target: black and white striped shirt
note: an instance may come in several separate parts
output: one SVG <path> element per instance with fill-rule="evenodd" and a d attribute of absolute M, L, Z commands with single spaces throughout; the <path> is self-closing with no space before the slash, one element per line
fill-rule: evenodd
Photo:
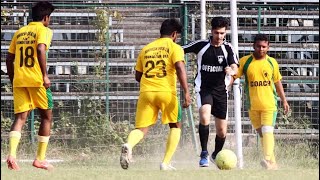
<path fill-rule="evenodd" d="M 235 53 L 231 44 L 225 41 L 220 47 L 216 47 L 211 44 L 211 37 L 207 40 L 202 40 L 196 41 L 184 46 L 182 46 L 185 53 L 189 53 L 193 52 L 193 53 L 197 54 L 197 74 L 195 78 L 195 86 L 196 92 L 200 92 L 201 89 L 212 90 L 222 92 L 220 91 L 224 91 L 229 83 L 229 80 L 226 75 L 225 70 L 224 72 L 225 67 L 232 65 L 230 64 L 235 64 L 239 65 L 238 57 Z"/>

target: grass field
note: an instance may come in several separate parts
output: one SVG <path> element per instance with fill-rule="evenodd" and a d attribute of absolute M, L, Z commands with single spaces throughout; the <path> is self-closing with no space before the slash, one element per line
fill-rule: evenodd
<path fill-rule="evenodd" d="M 85 148 L 81 149 L 69 149 L 63 146 L 50 145 L 47 154 L 48 160 L 64 160 L 61 162 L 51 163 L 56 167 L 51 173 L 31 166 L 36 150 L 36 145 L 20 146 L 17 157 L 21 160 L 30 160 L 17 162 L 22 169 L 19 171 L 11 171 L 7 169 L 5 161 L 8 150 L 6 146 L 2 146 L 1 151 L 1 179 L 4 180 L 120 180 L 124 179 L 139 180 L 190 180 L 234 180 L 259 180 L 263 179 L 278 180 L 319 180 L 319 147 L 318 140 L 313 147 L 305 141 L 294 142 L 278 140 L 275 147 L 275 152 L 279 168 L 279 170 L 271 171 L 264 170 L 260 165 L 260 161 L 262 157 L 261 149 L 252 142 L 251 146 L 243 147 L 244 165 L 243 169 L 223 170 L 219 170 L 211 163 L 209 168 L 201 168 L 198 166 L 199 156 L 195 151 L 191 143 L 187 142 L 180 145 L 175 154 L 172 163 L 178 170 L 173 172 L 160 171 L 159 166 L 164 154 L 165 144 L 165 140 L 159 140 L 159 142 L 143 142 L 133 150 L 134 163 L 131 163 L 128 170 L 123 170 L 119 165 L 120 146 L 105 146 L 100 149 Z M 235 146 L 230 143 L 226 143 L 225 148 L 234 150 Z M 211 150 L 214 148 L 213 138 L 212 137 L 208 148 Z"/>
<path fill-rule="evenodd" d="M 267 171 L 260 168 L 259 166 L 247 168 L 240 170 L 237 169 L 233 170 L 218 170 L 213 167 L 203 168 L 197 167 L 197 161 L 192 163 L 176 162 L 175 165 L 179 170 L 172 172 L 159 171 L 159 162 L 152 162 L 144 160 L 144 161 L 135 163 L 127 170 L 122 170 L 120 166 L 117 162 L 97 161 L 95 163 L 81 162 L 70 162 L 56 163 L 53 171 L 49 172 L 42 170 L 33 168 L 30 163 L 19 163 L 21 167 L 21 171 L 10 171 L 6 168 L 6 164 L 2 161 L 1 166 L 1 179 L 4 180 L 78 180 L 104 180 L 102 179 L 111 180 L 133 179 L 150 180 L 154 180 L 161 179 L 165 180 L 169 179 L 182 180 L 191 180 L 216 179 L 220 180 L 224 179 L 228 180 L 232 179 L 241 180 L 257 179 L 288 180 L 314 180 L 319 179 L 319 174 L 318 169 L 301 169 L 285 167 L 275 171 Z"/>
<path fill-rule="evenodd" d="M 81 153 L 58 158 L 65 160 L 62 162 L 52 164 L 56 167 L 53 171 L 49 172 L 39 169 L 33 168 L 31 165 L 32 156 L 26 157 L 31 160 L 29 162 L 19 162 L 21 169 L 20 171 L 12 171 L 8 170 L 4 161 L 5 157 L 2 153 L 1 172 L 1 179 L 4 180 L 101 180 L 120 180 L 124 179 L 139 180 L 188 180 L 204 180 L 208 179 L 227 180 L 258 180 L 262 179 L 279 180 L 319 180 L 319 161 L 318 159 L 300 152 L 293 148 L 285 151 L 278 149 L 279 159 L 278 157 L 279 170 L 269 171 L 262 169 L 260 165 L 260 154 L 254 147 L 252 151 L 244 150 L 244 168 L 231 170 L 219 170 L 212 164 L 207 168 L 202 168 L 198 167 L 198 163 L 199 157 L 194 153 L 193 149 L 185 150 L 178 149 L 173 161 L 173 165 L 179 170 L 172 172 L 159 171 L 159 165 L 164 152 L 160 152 L 156 155 L 145 154 L 144 156 L 134 156 L 134 161 L 130 166 L 128 170 L 121 169 L 119 162 L 119 154 L 110 155 L 103 152 L 89 155 Z"/>

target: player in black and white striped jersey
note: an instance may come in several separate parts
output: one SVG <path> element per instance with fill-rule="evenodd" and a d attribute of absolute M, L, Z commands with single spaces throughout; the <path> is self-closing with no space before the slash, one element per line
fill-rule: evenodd
<path fill-rule="evenodd" d="M 197 54 L 197 73 L 195 79 L 195 88 L 197 95 L 197 102 L 199 110 L 200 119 L 199 130 L 199 134 L 202 151 L 200 156 L 201 158 L 199 164 L 200 167 L 208 167 L 209 163 L 208 159 L 209 155 L 207 148 L 209 133 L 209 126 L 211 114 L 215 117 L 216 134 L 215 143 L 215 149 L 211 156 L 212 162 L 223 147 L 226 138 L 227 128 L 227 109 L 228 87 L 231 81 L 231 76 L 237 74 L 239 63 L 238 58 L 233 49 L 231 44 L 225 41 L 226 31 L 229 25 L 228 19 L 221 17 L 214 17 L 211 22 L 212 29 L 210 38 L 207 40 L 201 40 L 193 42 L 187 45 L 183 46 L 185 53 L 193 53 Z"/>

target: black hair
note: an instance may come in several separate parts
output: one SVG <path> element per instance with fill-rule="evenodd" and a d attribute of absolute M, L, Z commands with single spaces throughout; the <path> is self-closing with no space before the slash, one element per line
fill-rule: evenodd
<path fill-rule="evenodd" d="M 175 31 L 177 31 L 177 33 L 181 33 L 182 31 L 182 27 L 181 22 L 176 19 L 166 19 L 162 24 L 160 30 L 160 34 L 163 35 L 170 35 Z"/>
<path fill-rule="evenodd" d="M 228 19 L 224 18 L 226 17 L 219 16 L 217 17 L 213 17 L 211 21 L 211 25 L 212 29 L 223 28 L 224 26 L 227 30 L 228 25 L 229 27 L 229 23 Z"/>
<path fill-rule="evenodd" d="M 269 45 L 269 40 L 267 35 L 265 34 L 257 34 L 254 38 L 254 43 L 256 43 L 258 41 L 264 41 L 268 42 Z"/>
<path fill-rule="evenodd" d="M 50 16 L 52 12 L 53 12 L 55 8 L 50 2 L 46 1 L 40 1 L 36 3 L 32 8 L 32 17 L 33 21 L 39 21 L 44 20 L 42 19 L 46 16 Z"/>

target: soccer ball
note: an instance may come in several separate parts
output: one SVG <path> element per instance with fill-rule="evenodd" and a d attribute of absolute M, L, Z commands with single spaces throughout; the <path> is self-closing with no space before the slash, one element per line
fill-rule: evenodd
<path fill-rule="evenodd" d="M 215 160 L 216 164 L 217 165 L 219 169 L 224 170 L 229 170 L 235 168 L 237 163 L 237 158 L 236 154 L 232 151 L 227 149 L 222 149 L 217 155 Z"/>

